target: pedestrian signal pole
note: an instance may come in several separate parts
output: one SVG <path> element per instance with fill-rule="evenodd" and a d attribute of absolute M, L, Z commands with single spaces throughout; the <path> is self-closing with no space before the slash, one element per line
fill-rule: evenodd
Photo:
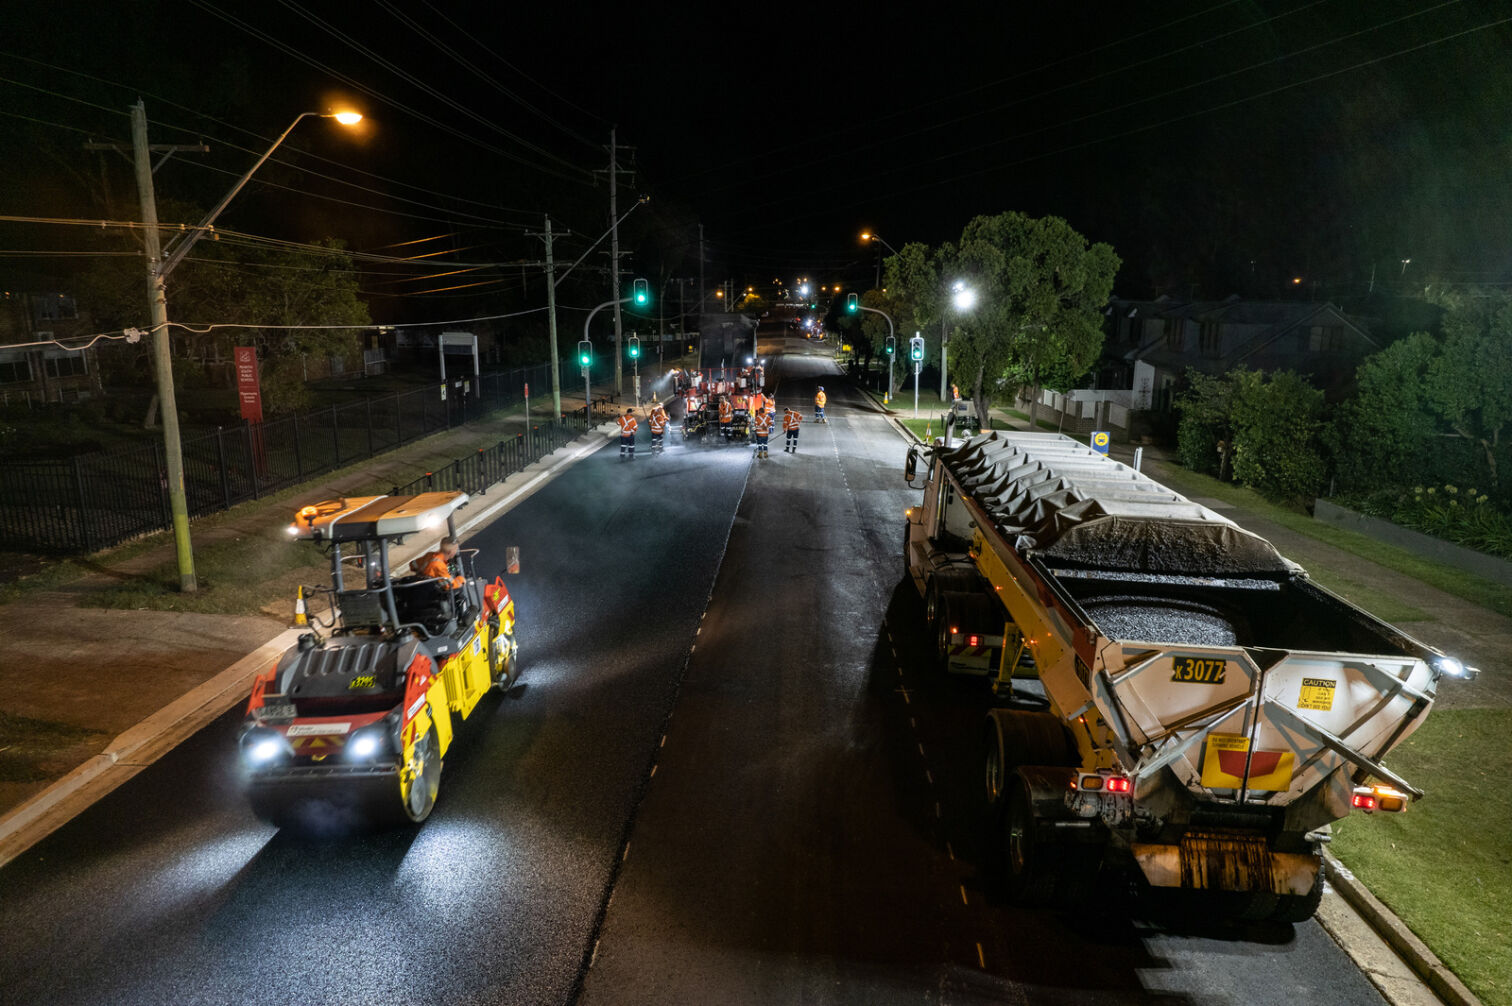
<path fill-rule="evenodd" d="M 914 381 L 914 418 L 918 418 L 919 381 L 924 355 L 924 339 L 917 331 L 915 336 L 910 341 L 910 357 L 913 365 Z"/>

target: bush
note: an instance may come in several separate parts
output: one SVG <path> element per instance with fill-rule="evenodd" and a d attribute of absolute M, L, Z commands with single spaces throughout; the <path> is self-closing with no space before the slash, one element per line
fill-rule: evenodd
<path fill-rule="evenodd" d="M 1474 488 L 1462 489 L 1452 483 L 1432 486 L 1417 486 L 1409 490 L 1381 490 L 1371 493 L 1338 498 L 1339 503 L 1366 515 L 1388 520 L 1399 525 L 1491 555 L 1512 559 L 1512 518 L 1493 501 L 1489 495 Z"/>

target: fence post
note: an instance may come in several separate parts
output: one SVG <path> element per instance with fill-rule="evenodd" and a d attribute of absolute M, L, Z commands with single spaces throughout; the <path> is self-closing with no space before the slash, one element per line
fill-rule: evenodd
<path fill-rule="evenodd" d="M 75 456 L 72 461 L 76 494 L 78 499 L 79 521 L 86 553 L 91 553 L 95 550 L 87 511 L 81 463 L 79 457 Z"/>
<path fill-rule="evenodd" d="M 395 395 L 395 447 L 403 443 L 402 430 L 402 409 L 400 402 L 403 396 L 401 395 Z"/>
<path fill-rule="evenodd" d="M 160 504 L 162 508 L 162 514 L 159 529 L 167 529 L 173 526 L 171 507 L 169 499 L 165 461 L 162 454 L 162 444 L 154 442 L 153 449 L 155 472 L 159 488 Z"/>
<path fill-rule="evenodd" d="M 242 422 L 243 438 L 248 466 L 249 477 L 252 485 L 253 500 L 260 499 L 260 480 L 259 476 L 260 460 L 255 448 L 250 421 L 244 418 Z"/>
<path fill-rule="evenodd" d="M 339 433 L 339 419 L 337 410 L 337 406 L 333 404 L 331 407 L 331 416 L 333 443 L 334 459 L 334 467 L 340 468 L 341 457 Z"/>
<path fill-rule="evenodd" d="M 372 402 L 371 397 L 364 397 L 365 409 L 365 423 L 367 436 L 368 452 L 368 457 L 371 458 L 375 453 L 373 434 L 372 417 Z"/>
<path fill-rule="evenodd" d="M 224 509 L 229 510 L 232 505 L 230 497 L 228 472 L 227 467 L 227 459 L 223 437 L 223 428 L 218 425 L 216 436 L 219 467 Z"/>
<path fill-rule="evenodd" d="M 296 460 L 296 475 L 301 481 L 303 478 L 302 453 L 300 443 L 299 417 L 297 410 L 291 414 L 293 443 Z"/>

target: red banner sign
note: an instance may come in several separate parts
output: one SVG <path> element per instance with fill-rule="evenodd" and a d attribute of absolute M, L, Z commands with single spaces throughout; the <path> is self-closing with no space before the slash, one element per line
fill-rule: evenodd
<path fill-rule="evenodd" d="M 263 419 L 258 371 L 255 347 L 234 347 L 234 358 L 238 394 L 242 419 L 255 423 L 261 423 Z"/>

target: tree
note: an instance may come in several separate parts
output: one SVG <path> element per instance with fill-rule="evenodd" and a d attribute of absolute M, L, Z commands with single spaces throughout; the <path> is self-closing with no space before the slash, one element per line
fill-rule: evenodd
<path fill-rule="evenodd" d="M 1230 474 L 1227 462 L 1231 455 L 1228 449 L 1234 438 L 1232 414 L 1234 385 L 1231 375 L 1211 376 L 1190 368 L 1186 375 L 1186 388 L 1175 397 L 1174 408 L 1180 417 L 1177 428 L 1178 455 L 1184 467 L 1226 480 Z"/>
<path fill-rule="evenodd" d="M 1425 470 L 1438 470 L 1435 447 L 1440 438 L 1438 423 L 1427 393 L 1429 369 L 1438 352 L 1437 339 L 1425 332 L 1416 332 L 1365 358 L 1357 369 L 1355 395 L 1342 405 L 1329 433 L 1338 484 L 1347 489 L 1366 490 L 1389 484 L 1423 483 Z"/>
<path fill-rule="evenodd" d="M 1101 309 L 1107 302 L 1120 260 L 1108 244 L 1091 244 L 1059 217 L 1032 218 L 1017 212 L 975 217 L 965 226 L 959 244 L 946 243 L 931 254 L 921 245 L 909 245 L 887 261 L 888 289 L 896 288 L 926 335 L 942 318 L 955 327 L 947 336 L 953 371 L 966 375 L 981 424 L 986 428 L 992 399 L 1001 385 L 1037 390 L 1047 386 L 1064 391 L 1094 363 L 1102 345 Z M 950 304 L 946 283 L 960 280 L 976 292 L 976 306 L 960 314 Z"/>
<path fill-rule="evenodd" d="M 1178 451 L 1184 466 L 1223 478 L 1231 472 L 1234 482 L 1252 487 L 1273 500 L 1293 502 L 1310 498 L 1322 483 L 1325 471 L 1320 445 L 1324 394 L 1295 373 L 1287 371 L 1270 374 L 1240 368 L 1218 377 L 1188 370 L 1188 388 L 1177 398 L 1176 407 L 1181 416 L 1178 432 Z"/>
<path fill-rule="evenodd" d="M 270 326 L 265 328 L 232 329 L 233 335 L 197 335 L 190 338 L 223 338 L 231 345 L 253 345 L 258 351 L 264 405 L 272 413 L 293 411 L 309 402 L 304 379 L 304 358 L 348 357 L 362 350 L 357 328 L 373 324 L 366 305 L 358 296 L 357 276 L 342 241 L 327 239 L 317 244 L 320 249 L 243 249 L 233 257 L 223 244 L 203 245 L 173 275 L 169 292 L 170 318 L 189 324 L 234 324 Z"/>
<path fill-rule="evenodd" d="M 1311 500 L 1324 481 L 1325 469 L 1320 446 L 1324 392 L 1311 386 L 1306 379 L 1290 370 L 1263 375 L 1253 370 L 1234 373 L 1232 463 L 1235 482 L 1250 486 L 1274 501 L 1295 502 Z"/>
<path fill-rule="evenodd" d="M 1512 342 L 1512 294 L 1496 291 L 1473 290 L 1443 296 L 1447 309 L 1443 324 L 1443 337 L 1439 352 L 1429 364 L 1426 391 L 1429 404 L 1454 435 L 1479 447 L 1493 488 L 1500 488 L 1498 458 L 1501 448 L 1501 434 L 1512 417 L 1512 355 L 1507 351 Z"/>

